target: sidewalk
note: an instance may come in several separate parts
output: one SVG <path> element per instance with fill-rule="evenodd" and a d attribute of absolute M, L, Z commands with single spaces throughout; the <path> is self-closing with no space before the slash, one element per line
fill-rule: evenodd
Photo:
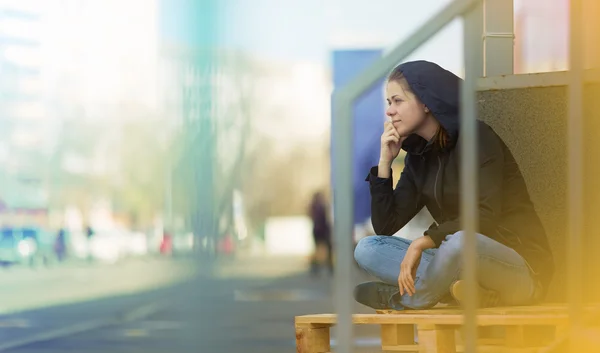
<path fill-rule="evenodd" d="M 14 327 L 2 330 L 3 338 L 23 337 L 50 329 L 57 329 L 104 316 L 120 308 L 130 308 L 147 302 L 151 299 L 166 299 L 168 304 L 165 309 L 146 319 L 123 325 L 118 325 L 44 343 L 22 352 L 33 352 L 42 347 L 49 352 L 64 352 L 68 346 L 74 351 L 104 352 L 108 349 L 115 352 L 143 351 L 152 353 L 169 351 L 185 353 L 201 351 L 206 352 L 291 353 L 296 351 L 294 316 L 306 314 L 335 312 L 332 277 L 324 272 L 321 277 L 313 278 L 308 273 L 308 259 L 303 257 L 240 256 L 236 258 L 220 258 L 211 274 L 198 267 L 199 261 L 160 261 L 143 266 L 136 264 L 100 271 L 80 272 L 82 284 L 74 286 L 67 298 L 63 298 L 67 305 L 19 313 L 13 316 L 4 316 L 5 324 Z M 379 328 L 375 326 L 354 326 L 355 353 L 380 352 Z M 40 287 L 18 300 L 31 306 L 36 302 L 30 297 L 46 295 Z M 144 292 L 139 289 L 161 283 L 165 286 L 174 282 L 178 283 L 166 290 Z M 357 283 L 369 278 L 357 271 L 352 278 Z M 373 312 L 356 303 L 354 312 Z M 115 293 L 123 293 L 132 290 L 136 295 L 115 297 Z M 172 329 L 159 330 L 154 326 L 169 323 Z M 62 291 L 60 287 L 48 291 L 52 297 Z M 133 337 L 127 335 L 131 330 L 145 335 Z M 102 300 L 89 299 L 93 295 L 100 296 Z M 189 267 L 196 269 L 190 276 Z M 335 329 L 331 336 L 335 341 Z M 82 302 L 77 304 L 77 295 Z"/>
<path fill-rule="evenodd" d="M 309 259 L 304 256 L 287 256 L 283 255 L 277 256 L 256 254 L 254 255 L 242 253 L 232 258 L 221 258 L 215 266 L 214 275 L 219 278 L 239 278 L 241 279 L 250 277 L 266 279 L 275 279 L 305 272 L 307 271 Z"/>
<path fill-rule="evenodd" d="M 0 296 L 2 300 L 0 304 L 0 314 L 4 315 L 26 310 L 30 310 L 63 304 L 69 304 L 108 297 L 139 292 L 168 286 L 185 280 L 191 277 L 197 269 L 188 261 L 183 260 L 171 261 L 161 259 L 153 260 L 131 260 L 111 265 L 64 266 L 46 269 L 34 270 L 27 268 L 14 268 L 5 270 L 0 273 Z"/>
<path fill-rule="evenodd" d="M 246 280 L 251 283 L 239 284 L 234 291 L 235 311 L 246 322 L 255 323 L 250 333 L 244 331 L 228 333 L 233 337 L 247 336 L 267 342 L 274 342 L 294 339 L 294 317 L 298 315 L 322 313 L 335 313 L 334 278 L 325 271 L 318 278 L 311 277 L 308 272 L 308 259 L 301 257 L 253 257 L 247 256 L 222 265 L 218 272 L 221 277 L 230 280 Z M 354 326 L 355 344 L 358 352 L 375 351 L 380 347 L 379 327 L 375 325 Z M 355 267 L 352 276 L 352 282 L 356 284 L 373 279 Z M 354 313 L 374 313 L 371 309 L 355 303 Z M 332 337 L 335 341 L 335 330 L 332 330 Z"/>

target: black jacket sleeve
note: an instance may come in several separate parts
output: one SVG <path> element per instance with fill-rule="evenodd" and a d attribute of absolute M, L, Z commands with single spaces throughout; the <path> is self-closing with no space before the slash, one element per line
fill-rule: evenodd
<path fill-rule="evenodd" d="M 477 231 L 483 235 L 491 234 L 495 231 L 501 215 L 502 201 L 504 154 L 503 146 L 499 137 L 489 127 L 480 130 L 479 145 L 479 173 L 478 177 L 479 191 L 479 222 Z M 460 218 L 456 218 L 442 223 L 436 228 L 427 230 L 424 234 L 431 237 L 438 248 L 447 235 L 453 234 L 462 229 Z"/>
<path fill-rule="evenodd" d="M 395 189 L 392 189 L 392 177 L 384 179 L 378 177 L 378 167 L 373 167 L 365 181 L 370 181 L 371 203 L 372 223 L 376 234 L 381 235 L 393 235 L 408 223 L 419 211 L 424 205 L 418 204 L 417 191 L 414 181 L 410 172 L 405 168 L 402 173 Z"/>

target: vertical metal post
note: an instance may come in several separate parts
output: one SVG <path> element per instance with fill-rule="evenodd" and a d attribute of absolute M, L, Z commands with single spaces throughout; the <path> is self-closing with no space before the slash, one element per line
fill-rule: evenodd
<path fill-rule="evenodd" d="M 465 353 L 475 353 L 477 349 L 477 305 L 477 262 L 476 232 L 478 221 L 478 137 L 477 129 L 476 82 L 479 75 L 475 70 L 476 66 L 475 60 L 478 56 L 476 51 L 477 45 L 472 45 L 480 40 L 482 33 L 477 31 L 478 16 L 481 16 L 481 4 L 463 15 L 464 23 L 464 45 L 465 77 L 461 90 L 461 116 L 460 133 L 461 173 L 461 222 L 464 233 L 463 255 L 464 267 L 463 276 L 466 283 L 466 299 L 463 304 L 465 316 Z"/>
<path fill-rule="evenodd" d="M 483 25 L 484 29 L 483 38 L 483 46 L 484 76 L 489 76 L 510 75 L 514 73 L 514 0 L 485 0 L 483 8 Z"/>
<path fill-rule="evenodd" d="M 472 57 L 471 64 L 471 72 L 477 77 L 482 77 L 486 76 L 485 47 L 484 41 L 485 39 L 484 33 L 485 27 L 485 18 L 483 0 L 479 0 L 471 9 L 470 23 L 469 26 L 474 35 L 476 34 L 480 37 L 476 38 L 473 36 L 472 41 L 468 44 L 470 47 Z M 469 12 L 464 12 L 463 15 L 465 15 Z M 508 0 L 512 2 L 514 0 Z M 466 30 L 465 26 L 464 30 Z"/>
<path fill-rule="evenodd" d="M 582 284 L 583 276 L 582 250 L 583 244 L 583 216 L 584 212 L 583 195 L 583 70 L 583 55 L 582 0 L 570 0 L 570 41 L 569 62 L 570 70 L 569 74 L 568 99 L 569 104 L 568 111 L 568 228 L 568 297 L 570 305 L 569 310 L 571 325 L 571 337 L 581 329 L 582 325 L 583 288 Z M 572 337 L 569 352 L 576 352 L 575 345 L 577 340 Z"/>
<path fill-rule="evenodd" d="M 333 167 L 335 171 L 333 180 L 334 184 L 334 236 L 336 248 L 334 294 L 338 322 L 336 326 L 336 332 L 337 352 L 349 353 L 353 352 L 352 311 L 352 291 L 351 271 L 353 267 L 352 247 L 353 231 L 353 178 L 352 174 L 353 166 L 352 156 L 353 146 L 353 117 L 352 113 L 353 101 L 342 91 L 334 96 L 334 115 L 333 122 L 334 150 Z"/>

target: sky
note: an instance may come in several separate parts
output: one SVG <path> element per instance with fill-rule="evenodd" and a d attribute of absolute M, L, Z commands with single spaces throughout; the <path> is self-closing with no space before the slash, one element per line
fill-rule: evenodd
<path fill-rule="evenodd" d="M 331 50 L 338 48 L 371 48 L 392 49 L 452 0 L 445 0 L 225 0 L 219 0 L 222 7 L 221 28 L 221 43 L 228 47 L 239 48 L 266 59 L 284 61 L 307 61 L 327 65 L 331 64 Z M 521 50 L 523 65 L 521 73 L 528 73 L 561 70 L 566 70 L 568 19 L 568 0 L 514 0 L 515 15 L 521 22 L 519 36 L 525 47 Z M 420 59 L 431 60 L 461 76 L 463 71 L 463 58 L 462 19 L 457 19 L 405 60 Z"/>
<path fill-rule="evenodd" d="M 242 49 L 259 57 L 280 61 L 297 60 L 325 64 L 329 64 L 331 59 L 331 50 L 338 48 L 375 48 L 390 49 L 406 38 L 420 25 L 450 1 L 446 0 L 422 0 L 418 1 L 406 0 L 290 0 L 286 1 L 274 0 L 224 0 L 222 20 L 222 42 L 226 47 Z M 432 60 L 455 72 L 462 70 L 462 21 L 456 20 L 408 59 L 418 58 Z"/>

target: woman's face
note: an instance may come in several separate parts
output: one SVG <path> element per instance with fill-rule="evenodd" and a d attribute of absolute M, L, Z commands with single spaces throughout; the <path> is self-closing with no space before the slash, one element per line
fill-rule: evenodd
<path fill-rule="evenodd" d="M 403 88 L 401 84 L 396 81 L 389 81 L 386 87 L 386 98 L 388 105 L 386 115 L 391 118 L 392 124 L 401 136 L 407 136 L 417 131 L 426 121 L 426 115 L 425 107 L 413 93 Z"/>

